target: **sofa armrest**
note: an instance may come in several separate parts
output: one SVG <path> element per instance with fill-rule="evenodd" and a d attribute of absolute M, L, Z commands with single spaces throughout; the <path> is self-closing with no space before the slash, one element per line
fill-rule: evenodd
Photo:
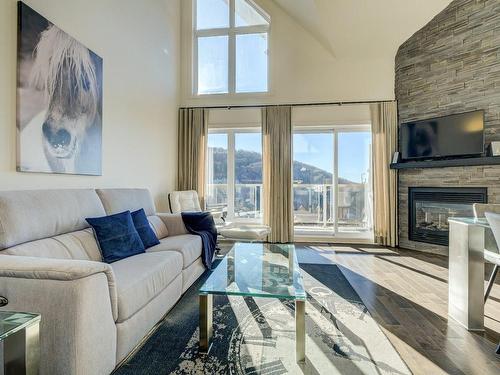
<path fill-rule="evenodd" d="M 52 259 L 6 255 L 0 255 L 0 294 L 8 299 L 8 305 L 1 308 L 13 311 L 25 311 L 41 314 L 40 337 L 41 359 L 40 374 L 108 374 L 116 367 L 116 347 L 117 337 L 116 320 L 117 310 L 116 289 L 113 272 L 108 264 L 89 261 Z"/>
<path fill-rule="evenodd" d="M 168 236 L 173 236 L 185 234 L 189 233 L 186 228 L 183 221 L 180 213 L 157 213 L 157 216 L 163 221 L 167 228 L 168 232 Z"/>
<path fill-rule="evenodd" d="M 118 312 L 117 294 L 114 274 L 111 267 L 105 263 L 84 260 L 62 259 L 5 255 L 0 255 L 0 277 L 29 279 L 46 280 L 73 281 L 101 273 L 105 275 L 107 280 L 113 319 L 117 320 Z"/>

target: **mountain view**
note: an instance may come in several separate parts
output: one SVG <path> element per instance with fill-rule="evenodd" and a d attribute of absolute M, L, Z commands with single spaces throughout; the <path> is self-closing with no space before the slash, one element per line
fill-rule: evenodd
<path fill-rule="evenodd" d="M 313 224 L 317 223 L 319 213 L 323 211 L 325 203 L 328 211 L 324 213 L 329 215 L 332 189 L 328 187 L 324 196 L 322 191 L 307 185 L 315 185 L 332 184 L 332 173 L 306 163 L 294 160 L 293 165 L 294 191 L 293 202 L 296 223 L 306 223 Z M 240 150 L 235 150 L 235 179 L 236 185 L 234 200 L 234 213 L 240 217 L 255 217 L 261 202 L 260 189 L 249 184 L 262 184 L 262 155 L 256 151 Z M 364 218 L 364 185 L 339 177 L 339 194 L 338 198 L 339 218 L 343 222 L 352 222 L 358 224 Z M 227 183 L 227 149 L 218 147 L 209 147 L 210 164 L 212 168 L 211 183 L 216 184 L 222 184 L 213 191 L 208 203 L 216 204 L 227 201 L 227 192 L 225 184 Z M 326 203 L 322 202 L 326 197 Z"/>
<path fill-rule="evenodd" d="M 262 158 L 261 154 L 253 151 L 241 150 L 236 150 L 235 159 L 236 183 L 243 183 L 250 184 L 262 182 Z M 308 164 L 297 161 L 293 161 L 293 177 L 295 183 L 308 184 L 315 184 L 332 183 L 332 173 Z M 227 174 L 227 150 L 223 148 L 209 148 L 209 154 L 213 156 L 213 183 L 225 183 Z M 339 184 L 350 184 L 352 182 L 339 176 Z"/>

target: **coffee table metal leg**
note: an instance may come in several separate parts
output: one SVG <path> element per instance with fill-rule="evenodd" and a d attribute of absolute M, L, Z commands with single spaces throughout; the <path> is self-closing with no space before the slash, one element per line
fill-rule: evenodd
<path fill-rule="evenodd" d="M 5 375 L 15 374 L 34 375 L 39 374 L 39 361 L 40 357 L 39 338 L 39 324 L 38 322 L 8 336 L 0 344 L 0 374 Z"/>
<path fill-rule="evenodd" d="M 208 352 L 209 350 L 213 332 L 213 296 L 210 294 L 199 294 L 199 317 L 200 339 L 199 344 L 201 352 Z"/>
<path fill-rule="evenodd" d="M 306 300 L 295 300 L 295 313 L 296 335 L 296 362 L 305 362 L 305 304 Z"/>

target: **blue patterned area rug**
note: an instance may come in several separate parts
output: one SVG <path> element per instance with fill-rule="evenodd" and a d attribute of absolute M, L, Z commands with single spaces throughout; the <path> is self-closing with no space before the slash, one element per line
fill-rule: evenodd
<path fill-rule="evenodd" d="M 207 277 L 208 273 L 201 277 L 186 293 L 168 315 L 160 327 L 137 353 L 114 373 L 119 375 L 156 374 L 274 374 L 412 374 L 373 319 L 357 294 L 337 266 L 333 264 L 300 264 L 308 297 L 306 308 L 306 363 L 299 366 L 295 361 L 294 303 L 272 299 L 214 296 L 214 332 L 213 343 L 208 355 L 198 353 L 198 298 L 197 291 Z"/>

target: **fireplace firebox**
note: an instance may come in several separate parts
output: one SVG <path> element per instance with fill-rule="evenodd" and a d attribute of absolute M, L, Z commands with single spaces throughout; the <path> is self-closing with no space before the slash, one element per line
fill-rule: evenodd
<path fill-rule="evenodd" d="M 449 233 L 448 218 L 453 217 L 473 217 L 473 212 L 472 203 L 487 203 L 487 188 L 469 188 L 455 187 L 451 188 L 415 187 L 410 187 L 408 192 L 409 216 L 408 224 L 409 226 L 409 240 L 447 246 L 449 243 Z"/>

